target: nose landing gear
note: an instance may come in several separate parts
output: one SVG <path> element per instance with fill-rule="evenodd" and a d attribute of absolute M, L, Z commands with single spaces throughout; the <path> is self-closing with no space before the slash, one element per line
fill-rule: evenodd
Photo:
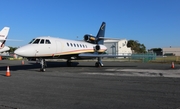
<path fill-rule="evenodd" d="M 40 71 L 45 72 L 46 69 L 44 68 L 47 67 L 47 65 L 45 59 L 42 59 L 41 57 L 40 62 L 41 66 Z"/>

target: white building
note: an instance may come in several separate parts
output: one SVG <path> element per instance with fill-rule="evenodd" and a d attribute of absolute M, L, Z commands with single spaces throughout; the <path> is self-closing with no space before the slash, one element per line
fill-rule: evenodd
<path fill-rule="evenodd" d="M 163 50 L 163 55 L 168 55 L 166 56 L 171 55 L 180 56 L 180 48 L 178 47 L 168 47 L 170 48 L 165 48 L 161 49 Z"/>
<path fill-rule="evenodd" d="M 120 40 L 106 40 L 105 39 L 104 44 L 107 48 L 107 54 L 121 55 L 125 55 L 132 54 L 132 51 L 130 47 L 127 47 L 128 40 L 124 39 Z"/>

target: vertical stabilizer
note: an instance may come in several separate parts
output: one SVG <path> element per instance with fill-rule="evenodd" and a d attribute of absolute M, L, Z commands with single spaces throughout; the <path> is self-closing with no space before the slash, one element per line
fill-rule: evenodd
<path fill-rule="evenodd" d="M 98 44 L 104 44 L 104 40 L 103 37 L 105 37 L 105 29 L 106 23 L 104 22 L 103 21 L 99 29 L 98 33 L 96 37 L 98 38 Z"/>
<path fill-rule="evenodd" d="M 8 35 L 9 31 L 10 28 L 8 27 L 4 27 L 0 32 L 0 40 L 4 39 L 5 40 Z"/>
<path fill-rule="evenodd" d="M 4 47 L 5 42 L 8 35 L 9 31 L 10 28 L 8 27 L 4 27 L 0 32 L 0 48 Z"/>

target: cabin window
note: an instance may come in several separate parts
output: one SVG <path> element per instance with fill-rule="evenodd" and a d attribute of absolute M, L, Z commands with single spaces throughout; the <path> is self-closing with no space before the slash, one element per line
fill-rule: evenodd
<path fill-rule="evenodd" d="M 79 47 L 79 44 L 77 44 L 77 47 Z"/>
<path fill-rule="evenodd" d="M 37 39 L 32 43 L 34 44 L 38 44 L 40 40 L 41 39 Z"/>
<path fill-rule="evenodd" d="M 69 43 L 67 43 L 67 46 L 69 46 Z"/>
<path fill-rule="evenodd" d="M 84 46 L 87 48 L 87 45 Z"/>
<path fill-rule="evenodd" d="M 84 44 L 83 47 L 84 48 L 85 48 Z"/>
<path fill-rule="evenodd" d="M 40 44 L 44 44 L 44 39 L 41 39 Z"/>
<path fill-rule="evenodd" d="M 81 47 L 82 47 L 81 43 L 80 46 Z"/>
<path fill-rule="evenodd" d="M 51 43 L 47 38 L 45 42 L 47 44 L 51 44 Z"/>
<path fill-rule="evenodd" d="M 72 47 L 74 46 L 72 45 L 74 44 L 70 43 Z"/>
<path fill-rule="evenodd" d="M 76 44 L 74 44 L 74 47 L 76 47 Z"/>
<path fill-rule="evenodd" d="M 30 44 L 36 39 L 32 39 L 29 43 Z"/>

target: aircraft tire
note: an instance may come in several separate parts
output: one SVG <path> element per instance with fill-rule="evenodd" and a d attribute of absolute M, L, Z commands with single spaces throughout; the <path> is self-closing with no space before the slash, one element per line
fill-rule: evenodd
<path fill-rule="evenodd" d="M 40 70 L 41 72 L 45 72 L 45 68 L 41 68 Z"/>
<path fill-rule="evenodd" d="M 95 65 L 95 67 L 102 67 L 101 63 L 100 62 L 96 62 Z"/>

